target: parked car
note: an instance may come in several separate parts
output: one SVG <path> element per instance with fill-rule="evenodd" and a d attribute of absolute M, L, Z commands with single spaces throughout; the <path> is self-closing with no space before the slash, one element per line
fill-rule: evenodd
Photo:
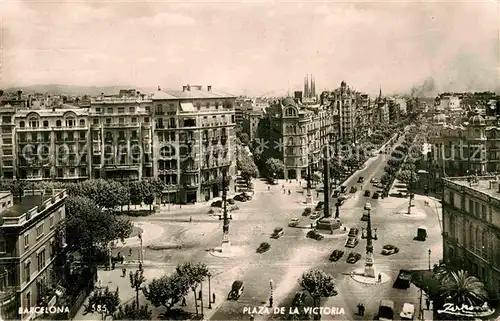
<path fill-rule="evenodd" d="M 247 200 L 247 198 L 242 195 L 244 194 L 239 194 L 235 196 L 234 195 L 234 200 L 240 202 L 246 202 Z"/>
<path fill-rule="evenodd" d="M 379 307 L 379 311 L 377 317 L 376 315 L 376 319 L 383 321 L 389 320 L 393 320 L 394 318 L 394 302 L 390 300 L 382 300 Z"/>
<path fill-rule="evenodd" d="M 228 198 L 227 200 L 227 204 L 232 205 L 236 204 L 235 203 L 235 200 L 231 198 Z"/>
<path fill-rule="evenodd" d="M 357 188 L 354 186 L 353 185 L 350 189 L 350 193 L 356 193 L 357 192 Z"/>
<path fill-rule="evenodd" d="M 345 193 L 347 191 L 347 187 L 346 186 L 342 186 L 341 185 L 340 190 L 341 193 Z"/>
<path fill-rule="evenodd" d="M 263 253 L 269 250 L 270 248 L 270 244 L 266 242 L 261 243 L 260 245 L 256 251 L 258 253 Z"/>
<path fill-rule="evenodd" d="M 381 254 L 385 255 L 389 255 L 394 254 L 399 252 L 399 248 L 398 248 L 395 246 L 388 244 L 390 245 L 384 245 L 382 250 Z"/>
<path fill-rule="evenodd" d="M 321 216 L 320 212 L 315 212 L 311 214 L 310 219 L 314 220 L 319 218 Z"/>
<path fill-rule="evenodd" d="M 364 195 L 366 197 L 370 197 L 371 193 L 370 190 L 365 190 Z"/>
<path fill-rule="evenodd" d="M 375 184 L 379 182 L 379 180 L 375 178 L 371 178 L 370 183 Z"/>
<path fill-rule="evenodd" d="M 319 211 L 323 209 L 324 207 L 324 201 L 319 201 L 316 206 L 315 209 L 315 210 Z"/>
<path fill-rule="evenodd" d="M 277 239 L 282 236 L 283 236 L 284 232 L 282 227 L 278 227 L 274 229 L 272 234 L 271 237 L 272 238 Z"/>
<path fill-rule="evenodd" d="M 350 252 L 347 259 L 347 263 L 353 264 L 360 260 L 361 258 L 361 254 L 354 252 Z"/>
<path fill-rule="evenodd" d="M 412 304 L 408 303 L 404 303 L 402 310 L 400 314 L 401 320 L 413 320 L 414 318 L 415 310 L 415 306 Z"/>
<path fill-rule="evenodd" d="M 307 233 L 306 237 L 309 238 L 319 241 L 323 239 L 324 237 L 324 236 L 313 230 L 312 230 Z"/>
<path fill-rule="evenodd" d="M 211 207 L 222 207 L 223 205 L 223 204 L 222 200 L 218 200 L 213 202 L 212 201 Z"/>
<path fill-rule="evenodd" d="M 242 294 L 244 289 L 243 282 L 239 280 L 235 280 L 232 285 L 231 290 L 228 295 L 228 300 L 238 300 L 238 299 Z"/>
<path fill-rule="evenodd" d="M 337 249 L 331 253 L 331 254 L 329 258 L 330 261 L 337 261 L 344 255 L 344 251 Z"/>
<path fill-rule="evenodd" d="M 308 207 L 309 208 L 305 208 L 302 214 L 302 216 L 308 216 L 312 213 L 312 209 Z"/>
<path fill-rule="evenodd" d="M 364 208 L 366 210 L 371 210 L 371 204 L 368 202 L 366 202 Z"/>
<path fill-rule="evenodd" d="M 251 200 L 252 200 L 252 196 L 248 194 L 245 192 L 244 191 L 241 195 L 247 199 L 248 201 Z"/>
<path fill-rule="evenodd" d="M 364 181 L 364 177 L 360 176 L 362 177 L 359 177 L 357 182 L 359 183 L 363 183 Z"/>
<path fill-rule="evenodd" d="M 378 199 L 379 197 L 379 193 L 378 192 L 374 192 L 372 198 L 373 199 Z"/>
<path fill-rule="evenodd" d="M 297 227 L 300 221 L 300 219 L 298 218 L 294 218 L 290 219 L 290 220 L 288 224 L 289 227 Z"/>
<path fill-rule="evenodd" d="M 336 198 L 337 197 L 339 196 L 340 192 L 339 190 L 335 190 L 332 195 L 332 197 Z"/>
<path fill-rule="evenodd" d="M 298 307 L 304 304 L 305 301 L 307 297 L 307 295 L 305 292 L 299 291 L 301 292 L 297 292 L 296 295 L 295 295 L 291 305 L 293 307 Z"/>

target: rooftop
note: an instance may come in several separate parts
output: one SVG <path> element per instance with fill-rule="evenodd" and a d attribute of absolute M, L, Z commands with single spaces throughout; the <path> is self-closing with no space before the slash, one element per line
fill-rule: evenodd
<path fill-rule="evenodd" d="M 236 96 L 227 93 L 215 91 L 211 89 L 204 90 L 201 86 L 196 86 L 184 86 L 183 90 L 170 90 L 158 91 L 153 94 L 153 100 L 166 100 L 189 99 L 205 99 L 229 98 L 236 98 Z"/>
<path fill-rule="evenodd" d="M 55 108 L 54 112 L 51 108 L 39 109 L 31 109 L 21 110 L 17 112 L 18 117 L 24 117 L 28 115 L 28 114 L 35 113 L 39 115 L 40 117 L 53 116 L 62 116 L 67 113 L 73 113 L 77 115 L 75 116 L 84 116 L 88 115 L 88 110 L 84 108 L 75 107 L 70 109 L 56 108 Z"/>
<path fill-rule="evenodd" d="M 448 177 L 444 179 L 463 187 L 469 188 L 489 196 L 496 199 L 500 199 L 499 187 L 500 177 L 494 176 L 467 176 L 463 177 Z"/>
<path fill-rule="evenodd" d="M 42 197 L 41 195 L 25 196 L 23 197 L 21 202 L 19 202 L 19 198 L 14 198 L 14 205 L 3 211 L 0 216 L 3 217 L 8 217 L 10 218 L 19 217 L 36 207 L 40 205 L 45 201 L 51 198 L 53 194 L 47 194 Z"/>

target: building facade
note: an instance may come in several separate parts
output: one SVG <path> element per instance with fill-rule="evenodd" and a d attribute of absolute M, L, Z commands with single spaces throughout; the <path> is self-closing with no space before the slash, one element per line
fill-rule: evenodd
<path fill-rule="evenodd" d="M 29 314 L 18 315 L 19 307 L 23 310 L 42 305 L 40 300 L 46 300 L 49 306 L 54 306 L 57 301 L 58 277 L 55 269 L 56 249 L 65 247 L 65 239 L 63 226 L 65 219 L 65 207 L 64 203 L 67 196 L 65 189 L 48 194 L 38 191 L 26 191 L 19 201 L 8 192 L 0 193 L 1 212 L 0 241 L 0 307 L 3 319 L 15 319 L 28 320 L 32 319 L 37 315 Z"/>
<path fill-rule="evenodd" d="M 330 106 L 339 111 L 340 123 L 340 138 L 346 142 L 356 142 L 356 125 L 357 99 L 357 93 L 349 87 L 345 81 L 342 81 L 340 87 L 331 92 L 328 93 L 327 99 L 330 103 Z"/>
<path fill-rule="evenodd" d="M 308 165 L 319 169 L 322 165 L 323 148 L 339 140 L 340 132 L 340 118 L 333 105 L 323 106 L 307 106 L 299 103 L 290 98 L 285 98 L 269 107 L 259 123 L 257 134 L 258 140 L 262 147 L 263 158 L 276 158 L 282 160 L 285 166 L 285 179 L 299 179 L 306 178 Z"/>
<path fill-rule="evenodd" d="M 234 134 L 235 120 L 235 112 L 234 105 L 236 97 L 229 94 L 213 91 L 210 85 L 205 89 L 201 86 L 186 85 L 179 91 L 157 91 L 153 96 L 153 136 L 154 156 L 153 175 L 161 180 L 168 186 L 164 193 L 164 200 L 172 202 L 198 202 L 221 196 L 222 188 L 222 172 L 226 173 L 228 177 L 233 177 L 236 173 Z M 234 183 L 231 179 L 230 186 Z"/>
<path fill-rule="evenodd" d="M 242 116 L 242 120 L 241 124 L 242 128 L 242 132 L 247 134 L 249 137 L 250 141 L 252 141 L 257 138 L 257 134 L 258 126 L 260 121 L 263 116 L 263 110 L 250 110 L 252 111 L 247 111 L 243 112 Z"/>
<path fill-rule="evenodd" d="M 469 177 L 449 178 L 443 179 L 443 249 L 445 263 L 463 268 L 480 279 L 493 296 L 493 299 L 500 299 L 500 193 L 498 176 L 470 176 Z"/>

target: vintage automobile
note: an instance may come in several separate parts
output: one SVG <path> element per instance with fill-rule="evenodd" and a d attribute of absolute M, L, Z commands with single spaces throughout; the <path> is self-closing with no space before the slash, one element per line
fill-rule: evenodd
<path fill-rule="evenodd" d="M 240 193 L 242 194 L 239 194 L 235 196 L 234 195 L 234 200 L 241 202 L 245 202 L 250 200 L 253 198 L 248 194 L 244 193 Z"/>
<path fill-rule="evenodd" d="M 315 211 L 317 212 L 312 213 L 310 217 L 310 219 L 314 220 L 319 218 L 321 216 L 320 212 Z"/>
<path fill-rule="evenodd" d="M 361 258 L 361 254 L 354 252 L 350 252 L 347 259 L 347 263 L 353 264 L 360 260 Z"/>
<path fill-rule="evenodd" d="M 368 202 L 366 202 L 364 208 L 366 210 L 371 210 L 371 204 Z"/>
<path fill-rule="evenodd" d="M 223 204 L 222 200 L 219 200 L 215 201 L 211 203 L 211 207 L 222 207 L 223 205 Z"/>
<path fill-rule="evenodd" d="M 331 253 L 331 254 L 329 258 L 330 261 L 337 261 L 344 255 L 344 251 L 337 249 Z"/>
<path fill-rule="evenodd" d="M 261 243 L 259 247 L 257 248 L 256 252 L 259 253 L 263 253 L 269 250 L 270 248 L 270 244 L 266 242 L 262 242 L 264 243 Z"/>
<path fill-rule="evenodd" d="M 399 252 L 399 248 L 398 248 L 395 246 L 388 244 L 389 245 L 384 245 L 382 250 L 381 254 L 385 255 L 389 255 L 394 254 Z"/>
<path fill-rule="evenodd" d="M 244 289 L 243 282 L 239 280 L 235 280 L 232 285 L 231 290 L 228 295 L 228 300 L 238 300 L 239 298 L 242 294 Z"/>
<path fill-rule="evenodd" d="M 332 197 L 336 198 L 337 197 L 339 196 L 340 192 L 339 190 L 335 190 L 332 195 Z"/>
<path fill-rule="evenodd" d="M 319 201 L 316 206 L 315 209 L 316 210 L 318 211 L 323 210 L 324 206 L 324 201 Z"/>
<path fill-rule="evenodd" d="M 341 193 L 345 193 L 347 191 L 347 187 L 346 186 L 342 186 L 341 185 L 340 190 Z"/>
<path fill-rule="evenodd" d="M 379 193 L 378 192 L 374 192 L 372 198 L 373 199 L 378 199 L 379 197 Z"/>
<path fill-rule="evenodd" d="M 313 230 L 309 231 L 306 235 L 307 238 L 309 238 L 319 241 L 323 239 L 324 237 L 324 236 Z"/>
<path fill-rule="evenodd" d="M 375 184 L 379 182 L 378 179 L 374 178 L 371 178 L 370 181 L 370 183 Z"/>
<path fill-rule="evenodd" d="M 365 190 L 364 195 L 366 197 L 370 197 L 371 193 L 370 190 Z"/>
<path fill-rule="evenodd" d="M 308 216 L 312 213 L 312 209 L 308 207 L 306 208 L 305 208 L 302 214 L 302 216 Z"/>
<path fill-rule="evenodd" d="M 416 240 L 421 241 L 425 241 L 427 237 L 427 228 L 423 226 L 422 226 L 417 229 L 417 236 L 413 239 Z"/>
<path fill-rule="evenodd" d="M 357 192 L 357 188 L 354 186 L 351 187 L 349 192 L 352 193 L 356 193 Z"/>
<path fill-rule="evenodd" d="M 385 320 L 385 321 L 394 319 L 394 302 L 390 300 L 382 300 L 379 307 L 379 311 L 377 317 L 376 315 L 376 319 L 381 320 Z"/>
<path fill-rule="evenodd" d="M 281 237 L 282 235 L 283 237 L 284 232 L 282 227 L 276 227 L 273 231 L 272 236 L 271 234 L 271 238 L 277 239 Z"/>
<path fill-rule="evenodd" d="M 413 320 L 414 318 L 415 310 L 415 306 L 412 304 L 408 303 L 404 303 L 400 316 L 401 320 Z"/>
<path fill-rule="evenodd" d="M 364 177 L 360 176 L 362 177 L 359 177 L 357 183 L 363 183 L 364 181 Z"/>
<path fill-rule="evenodd" d="M 294 218 L 290 219 L 290 220 L 288 224 L 289 227 L 297 227 L 300 221 L 300 219 L 298 218 Z"/>
<path fill-rule="evenodd" d="M 355 228 L 351 228 L 348 235 L 345 245 L 345 247 L 354 248 L 359 242 L 359 229 Z"/>

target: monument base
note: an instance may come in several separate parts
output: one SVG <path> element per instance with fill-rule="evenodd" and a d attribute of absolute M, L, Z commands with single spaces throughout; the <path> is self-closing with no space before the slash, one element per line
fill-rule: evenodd
<path fill-rule="evenodd" d="M 376 277 L 376 273 L 375 268 L 372 264 L 371 266 L 366 265 L 364 271 L 364 276 L 367 277 L 374 278 Z"/>
<path fill-rule="evenodd" d="M 332 231 L 341 228 L 342 224 L 340 220 L 332 217 L 325 218 L 323 217 L 316 222 L 316 227 L 317 229 L 326 230 Z"/>
<path fill-rule="evenodd" d="M 222 243 L 221 248 L 221 252 L 224 253 L 231 253 L 231 245 L 229 240 L 224 240 Z"/>

